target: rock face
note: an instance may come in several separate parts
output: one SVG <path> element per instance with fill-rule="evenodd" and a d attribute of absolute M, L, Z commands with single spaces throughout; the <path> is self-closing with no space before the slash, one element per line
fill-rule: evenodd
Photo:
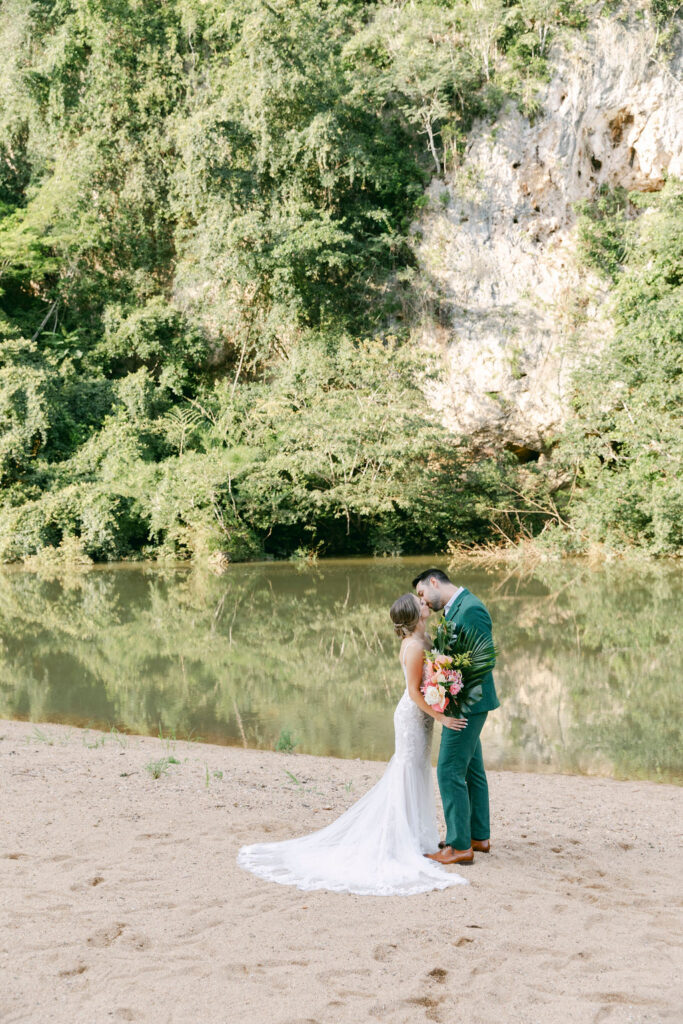
<path fill-rule="evenodd" d="M 429 203 L 414 230 L 415 247 L 425 287 L 438 297 L 442 312 L 440 324 L 423 324 L 418 331 L 421 344 L 442 346 L 445 372 L 428 396 L 454 433 L 470 435 L 485 447 L 506 444 L 521 451 L 542 450 L 564 418 L 570 372 L 578 350 L 569 344 L 578 302 L 585 325 L 581 332 L 584 345 L 598 346 L 610 328 L 602 308 L 606 287 L 576 264 L 573 203 L 594 196 L 602 183 L 647 192 L 661 188 L 666 176 L 683 176 L 683 90 L 679 80 L 683 62 L 680 44 L 670 61 L 657 57 L 654 30 L 643 23 L 625 25 L 613 19 L 597 19 L 590 29 L 553 53 L 554 74 L 542 102 L 544 114 L 533 125 L 510 105 L 492 125 L 475 125 L 462 165 L 446 180 L 434 180 L 428 190 Z"/>

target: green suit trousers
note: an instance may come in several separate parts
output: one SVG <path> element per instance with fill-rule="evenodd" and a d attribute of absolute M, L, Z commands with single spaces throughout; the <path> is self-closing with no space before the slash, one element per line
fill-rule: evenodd
<path fill-rule="evenodd" d="M 443 728 L 441 736 L 437 775 L 446 824 L 446 843 L 457 850 L 468 850 L 472 839 L 483 840 L 490 838 L 489 800 L 487 779 L 485 774 L 480 735 L 487 717 L 487 712 L 469 715 L 466 729 L 459 731 Z"/>

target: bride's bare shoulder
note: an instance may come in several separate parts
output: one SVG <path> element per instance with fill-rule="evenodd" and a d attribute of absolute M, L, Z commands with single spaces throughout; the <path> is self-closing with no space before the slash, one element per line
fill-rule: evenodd
<path fill-rule="evenodd" d="M 422 641 L 415 638 L 406 638 L 401 645 L 400 654 L 401 660 L 410 661 L 421 659 L 425 650 L 429 647 L 425 646 Z"/>

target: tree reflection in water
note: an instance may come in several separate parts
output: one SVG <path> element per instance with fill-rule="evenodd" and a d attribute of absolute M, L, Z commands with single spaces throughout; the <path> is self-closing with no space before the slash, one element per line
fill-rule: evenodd
<path fill-rule="evenodd" d="M 346 757 L 389 758 L 393 748 L 392 709 L 404 686 L 387 609 L 428 559 L 331 560 L 301 571 L 289 563 L 234 564 L 222 578 L 182 567 L 134 566 L 104 567 L 53 578 L 11 569 L 0 574 L 0 716 L 154 733 L 160 730 L 220 743 L 272 748 L 282 729 L 298 738 L 297 751 Z M 502 708 L 490 716 L 485 735 L 485 751 L 490 767 L 614 775 L 620 778 L 680 779 L 680 672 L 682 645 L 680 574 L 669 566 L 591 568 L 582 563 L 546 565 L 528 575 L 462 565 L 453 571 L 454 578 L 477 593 L 490 608 L 501 653 L 496 675 Z"/>

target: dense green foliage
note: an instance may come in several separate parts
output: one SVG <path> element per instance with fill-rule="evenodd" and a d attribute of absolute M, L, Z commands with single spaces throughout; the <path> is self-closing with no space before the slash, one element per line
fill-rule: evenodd
<path fill-rule="evenodd" d="M 615 282 L 610 303 L 616 330 L 606 346 L 596 346 L 596 352 L 575 377 L 575 416 L 563 439 L 560 455 L 575 472 L 575 487 L 570 507 L 572 530 L 569 542 L 583 548 L 586 542 L 599 541 L 617 549 L 636 544 L 656 554 L 672 553 L 683 547 L 683 430 L 681 424 L 681 398 L 683 379 L 683 184 L 670 180 L 659 194 L 630 195 L 603 193 L 591 208 L 584 207 L 579 227 L 589 262 Z M 630 221 L 625 214 L 632 203 L 641 214 Z"/>
<path fill-rule="evenodd" d="M 0 517 L 0 558 L 20 558 L 75 534 L 90 557 L 105 559 L 163 550 L 177 554 L 224 550 L 234 559 L 322 544 L 330 552 L 442 547 L 456 525 L 472 540 L 487 528 L 473 501 L 461 502 L 473 472 L 440 427 L 429 421 L 418 388 L 419 366 L 383 335 L 390 318 L 399 332 L 408 300 L 412 257 L 404 236 L 429 174 L 454 159 L 471 117 L 496 107 L 505 93 L 532 98 L 553 16 L 571 17 L 564 0 L 531 4 L 360 3 L 356 0 L 299 0 L 295 3 L 108 0 L 63 0 L 57 3 L 4 0 L 0 17 L 0 428 L 0 478 L 5 492 Z M 383 342 L 353 340 L 379 334 Z"/>
<path fill-rule="evenodd" d="M 70 457 L 50 467 L 51 488 L 34 499 L 6 505 L 0 513 L 1 554 L 9 559 L 22 557 L 76 532 L 88 556 L 105 559 L 158 547 L 179 557 L 225 551 L 233 558 L 249 558 L 264 552 L 286 555 L 300 547 L 316 548 L 323 539 L 328 552 L 383 552 L 442 547 L 454 528 L 471 543 L 486 526 L 485 502 L 496 500 L 496 478 L 486 473 L 487 463 L 471 466 L 466 454 L 426 415 L 412 355 L 389 340 L 356 342 L 337 337 L 326 344 L 318 334 L 302 339 L 293 353 L 262 381 L 235 387 L 224 379 L 198 390 L 196 398 L 158 414 L 158 392 L 147 369 L 129 375 L 116 385 L 117 404 L 97 432 Z"/>
<path fill-rule="evenodd" d="M 501 506 L 510 463 L 479 462 L 431 419 L 420 393 L 425 359 L 402 348 L 412 314 L 414 265 L 406 234 L 430 176 L 456 164 L 473 117 L 492 116 L 507 97 L 533 115 L 552 37 L 584 22 L 583 6 L 564 0 L 380 0 L 230 0 L 2 0 L 0 21 L 0 559 L 19 559 L 74 537 L 92 559 L 222 552 L 235 559 L 310 549 L 333 553 L 441 549 L 455 532 L 466 544 L 493 536 L 489 509 Z M 584 482 L 589 485 L 593 441 L 579 459 Z M 676 545 L 658 525 L 656 551 Z M 619 224 L 597 245 L 612 246 L 621 237 Z M 662 518 L 674 506 L 660 495 Z"/>

